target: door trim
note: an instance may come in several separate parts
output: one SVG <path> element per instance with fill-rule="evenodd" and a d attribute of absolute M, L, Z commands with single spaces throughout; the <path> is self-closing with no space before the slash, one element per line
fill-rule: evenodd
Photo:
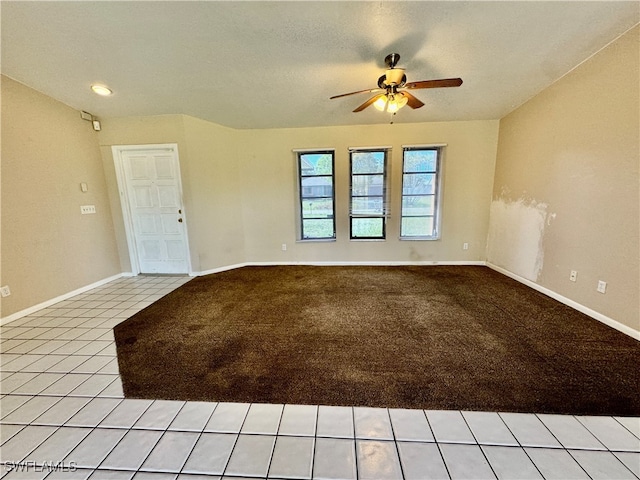
<path fill-rule="evenodd" d="M 193 276 L 190 251 L 190 244 L 188 235 L 187 220 L 186 212 L 184 206 L 180 164 L 180 160 L 178 152 L 178 145 L 175 143 L 163 144 L 127 145 L 111 146 L 115 169 L 117 184 L 122 212 L 126 238 L 128 247 L 132 274 L 137 275 L 141 273 L 138 251 L 136 246 L 133 223 L 130 207 L 130 202 L 128 193 L 125 182 L 125 174 L 123 156 L 124 152 L 133 152 L 157 150 L 171 151 L 175 154 L 178 166 L 178 188 L 183 211 L 182 216 L 184 224 L 184 233 L 187 252 L 187 274 Z"/>

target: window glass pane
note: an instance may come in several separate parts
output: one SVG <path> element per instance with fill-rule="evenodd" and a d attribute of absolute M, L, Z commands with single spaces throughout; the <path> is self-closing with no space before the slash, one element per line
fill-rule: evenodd
<path fill-rule="evenodd" d="M 321 152 L 298 153 L 299 169 L 299 189 L 300 234 L 302 240 L 313 239 L 335 239 L 335 223 L 334 218 L 335 214 L 333 197 L 334 191 L 333 161 L 334 157 L 332 152 Z"/>
<path fill-rule="evenodd" d="M 404 172 L 435 172 L 437 167 L 437 150 L 406 150 L 404 153 Z"/>
<path fill-rule="evenodd" d="M 403 195 L 408 195 L 431 194 L 435 193 L 436 181 L 436 174 L 403 174 Z"/>
<path fill-rule="evenodd" d="M 352 162 L 352 174 L 363 173 L 383 173 L 384 169 L 384 165 L 385 151 L 380 151 L 378 152 L 352 152 L 351 156 Z"/>
<path fill-rule="evenodd" d="M 334 224 L 332 219 L 305 219 L 302 221 L 303 235 L 303 239 L 320 238 L 334 238 Z"/>
<path fill-rule="evenodd" d="M 440 213 L 436 204 L 436 195 L 438 195 L 439 157 L 439 149 L 433 148 L 419 150 L 403 150 L 403 173 L 402 196 L 401 223 L 400 233 L 401 237 L 416 237 L 435 238 L 439 235 L 436 230 L 437 218 Z"/>
<path fill-rule="evenodd" d="M 403 196 L 402 201 L 402 216 L 415 216 L 434 215 L 434 195 L 429 196 Z"/>
<path fill-rule="evenodd" d="M 352 195 L 357 196 L 382 196 L 384 189 L 384 175 L 352 175 Z"/>
<path fill-rule="evenodd" d="M 381 215 L 384 213 L 383 206 L 383 197 L 356 197 L 352 199 L 352 214 L 357 215 Z"/>
<path fill-rule="evenodd" d="M 385 239 L 385 217 L 387 205 L 385 201 L 386 193 L 386 149 L 374 151 L 352 151 L 350 155 L 351 163 L 351 200 L 350 204 L 351 226 L 351 238 L 370 238 Z"/>
<path fill-rule="evenodd" d="M 333 202 L 332 198 L 323 198 L 321 199 L 303 199 L 302 204 L 302 212 L 303 218 L 333 218 Z"/>
<path fill-rule="evenodd" d="M 332 177 L 302 177 L 302 193 L 303 197 L 310 197 L 331 196 L 333 195 L 332 184 L 333 184 Z"/>
<path fill-rule="evenodd" d="M 351 233 L 353 238 L 361 237 L 362 238 L 383 238 L 383 218 L 352 218 L 352 231 Z"/>
<path fill-rule="evenodd" d="M 403 217 L 401 223 L 401 236 L 405 237 L 418 236 L 433 236 L 434 217 Z"/>
<path fill-rule="evenodd" d="M 332 161 L 332 154 L 328 153 L 322 154 L 300 154 L 300 171 L 302 176 L 315 175 L 331 175 L 333 170 Z"/>

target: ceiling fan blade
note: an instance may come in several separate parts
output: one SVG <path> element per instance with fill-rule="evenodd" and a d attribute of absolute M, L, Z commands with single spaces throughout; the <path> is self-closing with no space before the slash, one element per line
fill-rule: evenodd
<path fill-rule="evenodd" d="M 369 89 L 342 94 L 330 97 L 330 99 L 334 99 L 352 95 L 363 93 L 371 93 L 383 90 L 379 88 L 372 88 L 374 89 Z"/>
<path fill-rule="evenodd" d="M 372 97 L 355 109 L 352 111 L 355 113 L 359 112 L 363 110 L 374 103 L 378 98 L 384 97 L 384 94 L 380 94 Z"/>
<path fill-rule="evenodd" d="M 406 91 L 402 91 L 401 93 L 408 99 L 407 104 L 407 105 L 413 109 L 416 109 L 421 107 L 424 106 L 424 103 L 410 93 Z"/>
<path fill-rule="evenodd" d="M 429 80 L 423 81 L 411 82 L 406 84 L 403 88 L 408 89 L 416 89 L 435 88 L 454 87 L 458 87 L 463 83 L 462 79 L 458 78 L 453 78 L 449 79 Z"/>

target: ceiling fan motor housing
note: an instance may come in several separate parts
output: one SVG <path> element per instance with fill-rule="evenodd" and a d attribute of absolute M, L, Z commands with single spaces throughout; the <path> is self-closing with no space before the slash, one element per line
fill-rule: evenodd
<path fill-rule="evenodd" d="M 406 76 L 404 73 L 404 69 L 389 69 L 385 71 L 385 75 L 380 76 L 378 80 L 378 87 L 382 89 L 387 89 L 392 86 L 401 87 L 405 85 L 406 81 Z"/>
<path fill-rule="evenodd" d="M 407 79 L 404 73 L 404 69 L 398 68 L 392 68 L 385 71 L 386 82 L 384 82 L 388 85 L 395 85 L 399 86 Z"/>

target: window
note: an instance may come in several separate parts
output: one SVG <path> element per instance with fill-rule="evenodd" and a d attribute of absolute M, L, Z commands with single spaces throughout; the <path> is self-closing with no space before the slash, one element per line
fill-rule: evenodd
<path fill-rule="evenodd" d="M 334 151 L 317 151 L 315 152 L 298 152 L 299 191 L 300 205 L 300 236 L 301 240 L 324 239 L 335 239 L 334 165 Z"/>
<path fill-rule="evenodd" d="M 414 148 L 404 148 L 403 155 L 402 200 L 401 213 L 401 238 L 437 239 L 439 235 L 438 228 L 439 218 L 439 193 L 440 159 L 441 149 L 436 147 Z"/>
<path fill-rule="evenodd" d="M 354 150 L 350 151 L 351 181 L 350 226 L 350 239 L 384 239 L 387 208 L 386 174 L 387 176 L 387 150 L 382 148 L 377 150 Z"/>

